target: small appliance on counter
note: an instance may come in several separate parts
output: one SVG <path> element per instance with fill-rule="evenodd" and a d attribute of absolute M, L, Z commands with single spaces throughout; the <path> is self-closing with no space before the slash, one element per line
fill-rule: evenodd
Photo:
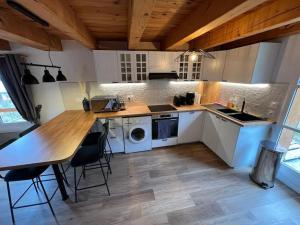
<path fill-rule="evenodd" d="M 106 95 L 108 96 L 95 96 L 92 98 L 91 99 L 90 106 L 91 104 L 91 110 L 96 113 L 101 112 L 115 112 L 123 110 L 125 110 L 125 104 L 123 100 L 118 96 Z"/>
<path fill-rule="evenodd" d="M 192 105 L 196 102 L 198 104 L 200 103 L 200 99 L 201 97 L 198 93 L 192 92 L 187 92 L 185 96 L 181 95 L 175 95 L 173 99 L 173 104 L 178 107 L 180 106 L 187 105 Z"/>
<path fill-rule="evenodd" d="M 194 103 L 195 97 L 195 93 L 193 92 L 187 92 L 186 95 L 186 104 L 189 105 L 193 105 Z"/>

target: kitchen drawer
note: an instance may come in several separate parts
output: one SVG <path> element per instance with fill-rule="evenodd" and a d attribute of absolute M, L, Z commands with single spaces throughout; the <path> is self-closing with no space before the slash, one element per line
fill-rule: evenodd
<path fill-rule="evenodd" d="M 156 140 L 152 140 L 152 148 L 162 147 L 167 146 L 177 145 L 177 137 L 173 138 L 169 138 Z"/>

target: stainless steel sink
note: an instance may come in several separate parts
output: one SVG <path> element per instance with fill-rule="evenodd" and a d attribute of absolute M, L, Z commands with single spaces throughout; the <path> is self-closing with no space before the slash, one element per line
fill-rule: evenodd
<path fill-rule="evenodd" d="M 238 111 L 231 109 L 227 108 L 221 108 L 223 109 L 218 109 L 216 110 L 222 112 L 226 114 L 238 113 Z"/>
<path fill-rule="evenodd" d="M 263 119 L 246 113 L 238 113 L 229 115 L 231 117 L 237 119 L 241 121 L 262 121 Z"/>

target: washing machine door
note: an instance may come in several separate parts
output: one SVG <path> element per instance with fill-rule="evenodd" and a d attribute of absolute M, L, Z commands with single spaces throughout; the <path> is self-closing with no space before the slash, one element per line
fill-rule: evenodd
<path fill-rule="evenodd" d="M 147 136 L 147 132 L 143 127 L 139 126 L 134 126 L 130 129 L 129 134 L 129 140 L 133 143 L 139 143 L 143 142 L 146 138 Z"/>

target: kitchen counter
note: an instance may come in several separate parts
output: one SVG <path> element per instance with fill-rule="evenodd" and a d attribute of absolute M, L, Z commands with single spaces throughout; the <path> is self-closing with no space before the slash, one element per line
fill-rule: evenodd
<path fill-rule="evenodd" d="M 191 111 L 201 111 L 206 110 L 206 108 L 200 105 L 188 105 L 179 107 L 173 106 L 178 110 L 163 112 L 151 112 L 147 106 L 148 105 L 128 105 L 130 106 L 126 106 L 126 109 L 121 111 L 116 112 L 96 113 L 94 114 L 96 118 L 102 119 L 107 118 L 122 117 L 141 116 L 149 116 L 162 113 L 182 112 Z"/>
<path fill-rule="evenodd" d="M 165 111 L 159 112 L 151 112 L 147 106 L 148 105 L 131 105 L 127 106 L 125 110 L 116 112 L 96 113 L 94 113 L 94 117 L 101 119 L 109 118 L 122 117 L 144 116 L 149 116 L 162 113 L 184 112 L 193 111 L 208 111 L 220 116 L 240 126 L 248 126 L 269 125 L 275 122 L 273 121 L 268 121 L 270 120 L 262 121 L 253 121 L 243 122 L 239 120 L 233 118 L 219 111 L 217 111 L 213 104 L 209 105 L 200 105 L 196 104 L 194 105 L 188 105 L 177 107 L 173 105 L 177 110 L 164 112 Z M 220 107 L 225 107 L 220 105 Z"/>
<path fill-rule="evenodd" d="M 233 118 L 228 115 L 217 110 L 217 108 L 228 108 L 226 107 L 218 104 L 210 104 L 202 106 L 208 111 L 224 118 L 238 125 L 243 126 L 259 126 L 275 124 L 277 122 L 269 120 L 265 120 L 259 121 L 260 120 L 250 121 L 244 122 L 237 119 Z M 216 107 L 216 105 L 220 106 L 218 107 Z"/>

